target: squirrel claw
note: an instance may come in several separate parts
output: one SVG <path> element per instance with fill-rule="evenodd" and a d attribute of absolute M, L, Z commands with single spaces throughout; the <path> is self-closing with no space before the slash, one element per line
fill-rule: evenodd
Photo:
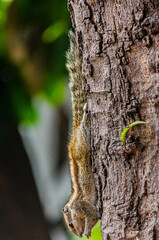
<path fill-rule="evenodd" d="M 87 226 L 84 232 L 85 236 L 89 239 L 89 238 L 91 235 L 91 231 Z"/>
<path fill-rule="evenodd" d="M 89 240 L 89 238 L 91 234 L 89 233 L 85 234 L 85 235 Z"/>

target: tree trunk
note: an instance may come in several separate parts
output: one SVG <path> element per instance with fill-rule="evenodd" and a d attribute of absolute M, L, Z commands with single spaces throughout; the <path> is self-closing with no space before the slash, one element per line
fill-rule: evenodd
<path fill-rule="evenodd" d="M 91 125 L 91 143 L 93 170 L 97 188 L 99 209 L 102 221 L 101 226 L 103 240 L 123 240 L 128 239 L 139 240 L 159 240 L 159 155 L 158 151 L 159 141 L 159 59 L 159 13 L 159 0 L 135 0 L 131 1 L 125 0 L 68 0 L 68 7 L 70 11 L 74 28 L 76 29 L 79 44 L 82 54 L 82 59 L 83 83 L 87 96 Z M 139 125 L 132 128 L 126 135 L 126 147 L 124 148 L 120 138 L 121 133 L 126 126 L 137 120 L 145 121 L 149 125 Z"/>

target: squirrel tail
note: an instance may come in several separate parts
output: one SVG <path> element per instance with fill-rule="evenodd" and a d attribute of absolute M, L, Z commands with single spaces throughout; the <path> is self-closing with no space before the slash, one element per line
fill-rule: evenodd
<path fill-rule="evenodd" d="M 69 87 L 71 94 L 72 102 L 73 122 L 73 128 L 77 128 L 79 126 L 83 116 L 83 108 L 86 101 L 86 97 L 84 92 L 82 89 L 82 65 L 80 55 L 79 48 L 77 43 L 75 34 L 70 30 L 69 32 L 70 44 L 70 48 L 67 52 L 66 54 L 67 60 L 66 66 L 69 72 L 69 77 L 70 81 L 69 83 Z"/>

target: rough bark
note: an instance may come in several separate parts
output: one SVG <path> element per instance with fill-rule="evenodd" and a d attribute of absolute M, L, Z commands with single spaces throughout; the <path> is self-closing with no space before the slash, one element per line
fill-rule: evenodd
<path fill-rule="evenodd" d="M 93 168 L 98 194 L 99 206 L 102 222 L 101 227 L 103 240 L 122 240 L 127 239 L 140 240 L 152 240 L 159 239 L 159 212 L 158 208 L 159 204 L 159 155 L 158 151 L 159 141 L 159 63 L 159 0 L 93 0 L 68 0 L 68 7 L 70 11 L 74 28 L 76 29 L 79 44 L 82 54 L 82 59 L 83 83 L 87 96 L 91 125 L 91 140 Z M 143 120 L 150 124 L 146 125 L 136 126 L 129 131 L 126 136 L 126 151 L 120 139 L 120 134 L 125 127 L 136 120 Z"/>

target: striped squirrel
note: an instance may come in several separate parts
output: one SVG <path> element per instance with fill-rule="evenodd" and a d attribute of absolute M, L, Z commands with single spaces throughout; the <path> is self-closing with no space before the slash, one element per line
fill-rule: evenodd
<path fill-rule="evenodd" d="M 72 187 L 72 193 L 68 201 L 62 210 L 65 221 L 68 229 L 79 237 L 84 233 L 87 238 L 91 235 L 91 231 L 93 226 L 95 225 L 99 218 L 98 212 L 96 208 L 96 193 L 95 188 L 90 157 L 90 135 L 89 122 L 87 116 L 87 112 L 86 97 L 84 92 L 82 89 L 82 67 L 79 49 L 78 45 L 76 41 L 76 35 L 71 31 L 69 32 L 70 42 L 70 48 L 66 55 L 67 59 L 67 63 L 66 66 L 69 72 L 70 83 L 69 84 L 72 100 L 73 124 L 72 132 L 68 148 L 69 152 L 69 162 L 71 179 Z"/>

